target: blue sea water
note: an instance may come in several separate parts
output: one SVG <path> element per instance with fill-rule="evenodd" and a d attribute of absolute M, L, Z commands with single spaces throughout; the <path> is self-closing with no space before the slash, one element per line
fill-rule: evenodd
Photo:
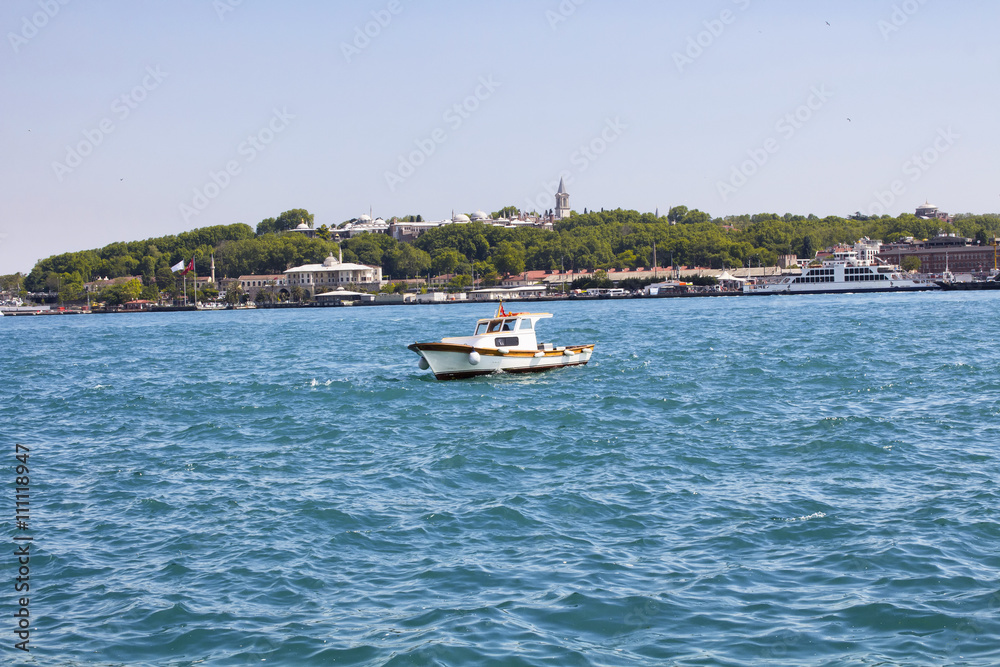
<path fill-rule="evenodd" d="M 996 293 L 903 294 L 545 303 L 539 338 L 561 344 L 598 343 L 590 365 L 538 374 L 436 382 L 405 345 L 469 332 L 488 304 L 20 318 L 0 319 L 0 416 L 8 545 L 13 545 L 14 443 L 31 448 L 31 654 L 15 651 L 15 556 L 0 557 L 0 649 L 11 664 L 56 665 L 844 665 L 1000 664 L 1000 384 Z"/>

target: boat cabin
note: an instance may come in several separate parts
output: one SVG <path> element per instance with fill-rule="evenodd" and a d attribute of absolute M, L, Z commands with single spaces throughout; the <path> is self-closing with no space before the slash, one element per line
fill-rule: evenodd
<path fill-rule="evenodd" d="M 481 348 L 491 348 L 538 349 L 535 333 L 536 324 L 538 320 L 552 317 L 551 313 L 512 313 L 478 320 L 474 334 L 468 337 L 445 338 L 442 342 L 463 344 Z"/>
<path fill-rule="evenodd" d="M 529 318 L 525 318 L 520 316 L 512 317 L 482 319 L 477 322 L 476 330 L 474 335 L 479 335 L 491 333 L 522 331 L 534 330 L 534 322 Z"/>

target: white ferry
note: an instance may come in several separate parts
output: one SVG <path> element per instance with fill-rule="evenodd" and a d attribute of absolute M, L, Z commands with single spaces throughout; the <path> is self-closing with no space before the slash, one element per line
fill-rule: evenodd
<path fill-rule="evenodd" d="M 407 347 L 420 356 L 419 367 L 424 370 L 430 368 L 438 380 L 450 380 L 500 372 L 514 373 L 537 372 L 559 367 L 587 364 L 592 356 L 594 344 L 557 347 L 550 343 L 537 344 L 535 330 L 539 320 L 552 317 L 551 313 L 506 313 L 501 303 L 494 317 L 479 319 L 473 336 L 443 338 L 440 342 L 413 343 Z"/>
<path fill-rule="evenodd" d="M 801 275 L 751 280 L 743 284 L 743 294 L 754 295 L 779 294 L 804 294 L 915 291 L 939 289 L 939 285 L 932 281 L 912 277 L 898 266 L 885 263 L 877 258 L 871 246 L 861 242 L 852 250 L 838 251 L 822 259 L 820 265 L 811 264 L 803 269 Z"/>

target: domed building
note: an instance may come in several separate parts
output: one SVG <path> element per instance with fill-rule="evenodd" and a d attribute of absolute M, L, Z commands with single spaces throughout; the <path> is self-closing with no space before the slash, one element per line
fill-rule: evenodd
<path fill-rule="evenodd" d="M 315 238 L 316 230 L 310 227 L 307 223 L 303 222 L 294 228 L 287 231 L 305 235 L 308 238 Z"/>
<path fill-rule="evenodd" d="M 284 272 L 288 288 L 298 286 L 314 297 L 318 288 L 323 287 L 330 289 L 349 284 L 378 287 L 381 283 L 383 270 L 379 267 L 342 262 L 342 250 L 339 257 L 334 257 L 332 253 L 326 258 L 322 264 L 311 264 L 289 269 Z"/>
<path fill-rule="evenodd" d="M 469 223 L 471 219 L 467 215 L 459 213 L 460 214 L 453 214 L 451 222 L 454 223 Z"/>
<path fill-rule="evenodd" d="M 925 219 L 939 219 L 951 222 L 950 216 L 945 212 L 940 211 L 937 206 L 936 206 L 926 201 L 923 205 L 917 207 L 915 213 L 918 218 Z"/>
<path fill-rule="evenodd" d="M 478 210 L 472 215 L 471 220 L 473 221 L 484 222 L 490 219 L 488 214 L 481 210 Z"/>
<path fill-rule="evenodd" d="M 349 239 L 362 233 L 385 234 L 389 234 L 389 224 L 381 217 L 373 220 L 372 216 L 368 214 L 363 214 L 352 224 L 345 225 L 345 230 Z"/>

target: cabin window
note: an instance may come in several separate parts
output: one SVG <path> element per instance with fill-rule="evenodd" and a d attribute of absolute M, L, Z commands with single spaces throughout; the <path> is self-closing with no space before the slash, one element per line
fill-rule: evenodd
<path fill-rule="evenodd" d="M 516 337 L 509 337 L 503 338 L 499 337 L 495 339 L 495 345 L 498 347 L 516 347 L 519 343 L 519 339 Z"/>
<path fill-rule="evenodd" d="M 533 329 L 533 324 L 532 320 L 526 319 L 520 320 L 519 331 L 529 331 Z"/>
<path fill-rule="evenodd" d="M 482 322 L 478 323 L 475 331 L 475 335 L 479 335 L 487 332 L 488 322 Z"/>
<path fill-rule="evenodd" d="M 501 331 L 513 331 L 515 320 L 504 320 L 502 326 Z"/>
<path fill-rule="evenodd" d="M 503 321 L 501 320 L 494 320 L 489 323 L 488 333 L 494 333 L 500 331 Z"/>

